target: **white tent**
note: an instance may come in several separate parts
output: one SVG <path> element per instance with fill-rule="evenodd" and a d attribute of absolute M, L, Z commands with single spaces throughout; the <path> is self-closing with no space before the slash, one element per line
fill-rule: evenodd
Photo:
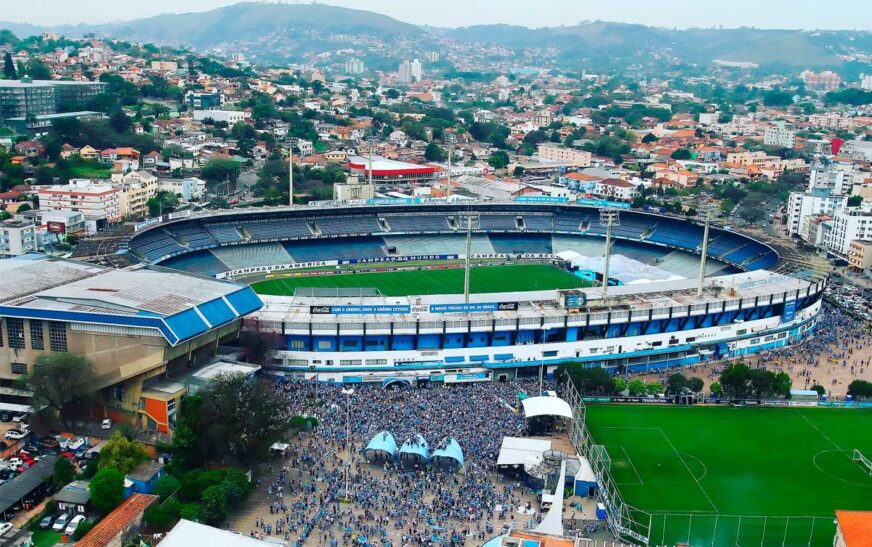
<path fill-rule="evenodd" d="M 541 461 L 543 453 L 551 449 L 553 443 L 549 440 L 543 440 L 527 438 L 504 437 L 498 457 L 497 466 L 523 466 L 528 463 Z"/>
<path fill-rule="evenodd" d="M 565 479 L 566 475 L 566 460 L 561 463 L 560 473 L 556 488 L 553 497 L 553 501 L 551 506 L 542 521 L 533 530 L 534 532 L 556 536 L 560 537 L 564 535 L 564 530 L 562 524 Z"/>
<path fill-rule="evenodd" d="M 557 416 L 569 419 L 573 418 L 572 410 L 569 404 L 558 397 L 542 396 L 526 398 L 522 402 L 524 413 L 526 418 L 533 418 L 539 416 Z"/>

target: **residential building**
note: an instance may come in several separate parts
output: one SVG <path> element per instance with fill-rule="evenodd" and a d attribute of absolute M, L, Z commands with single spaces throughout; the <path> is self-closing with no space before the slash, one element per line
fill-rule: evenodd
<path fill-rule="evenodd" d="M 861 161 L 872 162 L 872 141 L 854 140 L 849 140 L 844 143 L 839 151 L 839 155 L 845 157 L 855 160 Z"/>
<path fill-rule="evenodd" d="M 73 515 L 86 514 L 92 511 L 89 481 L 83 480 L 78 480 L 70 483 L 63 487 L 54 497 L 58 510 Z"/>
<path fill-rule="evenodd" d="M 413 61 L 406 60 L 401 63 L 399 67 L 399 77 L 398 79 L 400 83 L 409 84 L 419 82 L 422 80 L 423 73 L 422 72 L 422 63 L 417 59 L 411 60 Z"/>
<path fill-rule="evenodd" d="M 20 219 L 32 221 L 38 228 L 46 230 L 50 234 L 61 235 L 65 236 L 72 235 L 80 235 L 86 233 L 86 221 L 83 213 L 71 211 L 59 211 L 44 209 L 37 209 L 15 214 L 15 219 Z"/>
<path fill-rule="evenodd" d="M 764 134 L 764 145 L 777 146 L 793 149 L 794 148 L 795 136 L 795 131 L 789 128 L 785 121 L 778 121 L 772 126 L 766 127 Z"/>
<path fill-rule="evenodd" d="M 106 224 L 119 221 L 122 217 L 120 201 L 120 189 L 107 184 L 97 184 L 88 179 L 73 179 L 66 185 L 57 185 L 38 188 L 38 195 L 41 209 L 47 210 L 81 212 L 86 220 L 96 223 L 95 228 L 99 228 Z"/>
<path fill-rule="evenodd" d="M 591 194 L 595 196 L 611 200 L 627 201 L 631 201 L 638 196 L 637 186 L 625 180 L 614 178 L 610 178 L 597 182 Z"/>
<path fill-rule="evenodd" d="M 97 523 L 85 536 L 75 543 L 79 547 L 122 547 L 130 540 L 136 537 L 140 529 L 145 511 L 160 500 L 158 496 L 134 493 L 104 518 Z"/>
<path fill-rule="evenodd" d="M 824 214 L 832 216 L 835 211 L 847 206 L 847 196 L 832 195 L 825 190 L 817 190 L 812 192 L 791 192 L 788 199 L 787 214 L 787 223 L 788 235 L 797 236 L 801 234 L 802 223 L 805 218 Z"/>
<path fill-rule="evenodd" d="M 867 272 L 872 265 L 872 241 L 854 240 L 850 242 L 848 256 L 849 267 L 856 271 L 863 273 Z"/>
<path fill-rule="evenodd" d="M 93 411 L 117 422 L 132 422 L 140 428 L 158 429 L 145 398 L 150 392 L 149 382 L 163 382 L 168 373 L 184 373 L 191 365 L 211 359 L 219 345 L 238 336 L 242 317 L 261 307 L 261 300 L 246 286 L 153 267 L 139 267 L 121 270 L 109 269 L 97 265 L 52 257 L 32 255 L 0 260 L 0 386 L 9 387 L 32 368 L 36 359 L 47 352 L 70 352 L 82 355 L 95 369 Z M 173 421 L 167 420 L 164 426 L 171 427 Z"/>
<path fill-rule="evenodd" d="M 357 58 L 353 58 L 346 61 L 345 68 L 345 73 L 351 75 L 355 75 L 363 73 L 365 70 L 365 66 L 363 61 Z"/>
<path fill-rule="evenodd" d="M 21 219 L 11 219 L 0 222 L 0 258 L 5 258 L 23 255 L 38 250 L 39 246 L 39 241 L 35 224 L 33 221 Z"/>
<path fill-rule="evenodd" d="M 832 230 L 828 233 L 824 243 L 828 252 L 843 258 L 847 258 L 852 240 L 865 241 L 872 240 L 872 208 L 849 208 L 835 211 L 833 217 Z"/>
<path fill-rule="evenodd" d="M 151 61 L 151 70 L 157 72 L 178 72 L 178 63 L 175 61 Z"/>
<path fill-rule="evenodd" d="M 160 179 L 158 183 L 158 191 L 163 191 L 170 192 L 182 197 L 185 202 L 191 202 L 201 200 L 206 191 L 206 181 L 195 177 L 189 177 L 182 179 Z"/>
<path fill-rule="evenodd" d="M 845 183 L 845 178 L 846 172 L 833 169 L 816 168 L 811 170 L 809 181 L 808 191 L 813 192 L 817 190 L 821 190 L 835 196 L 839 196 L 845 193 L 847 189 Z"/>
<path fill-rule="evenodd" d="M 841 79 L 839 75 L 831 71 L 825 71 L 818 73 L 808 70 L 801 72 L 800 76 L 808 90 L 815 91 L 826 92 L 838 89 L 841 83 Z"/>
<path fill-rule="evenodd" d="M 150 199 L 154 198 L 158 191 L 158 178 L 148 172 L 142 171 L 133 171 L 124 175 L 121 183 L 117 185 L 120 191 L 119 195 L 121 216 L 126 217 L 147 217 L 149 214 L 147 203 Z"/>
<path fill-rule="evenodd" d="M 201 110 L 220 109 L 225 103 L 225 98 L 223 94 L 219 92 L 202 92 L 188 91 L 185 95 L 185 102 L 191 110 Z"/>
<path fill-rule="evenodd" d="M 51 80 L 33 80 L 26 77 L 19 80 L 0 80 L 0 124 L 9 118 L 37 116 L 56 114 L 60 111 L 82 111 L 90 101 L 105 90 L 107 84 L 100 82 L 59 81 Z"/>
<path fill-rule="evenodd" d="M 568 148 L 552 143 L 546 143 L 538 145 L 538 156 L 541 161 L 554 161 L 577 167 L 590 167 L 592 156 L 590 152 Z"/>
<path fill-rule="evenodd" d="M 213 110 L 198 110 L 193 110 L 193 119 L 196 121 L 202 121 L 211 119 L 214 122 L 225 122 L 231 126 L 239 122 L 244 122 L 246 118 L 247 114 L 243 111 Z"/>
<path fill-rule="evenodd" d="M 872 75 L 863 73 L 860 73 L 860 88 L 867 91 L 872 90 Z"/>

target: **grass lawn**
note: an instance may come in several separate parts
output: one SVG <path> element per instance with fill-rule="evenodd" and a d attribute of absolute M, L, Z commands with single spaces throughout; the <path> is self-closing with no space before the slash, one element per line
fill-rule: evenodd
<path fill-rule="evenodd" d="M 52 547 L 61 541 L 62 534 L 61 533 L 48 530 L 43 530 L 36 527 L 30 529 L 33 533 L 32 541 L 34 547 Z"/>
<path fill-rule="evenodd" d="M 291 275 L 284 278 L 267 280 L 252 285 L 256 292 L 267 295 L 292 295 L 295 289 L 300 287 L 333 288 L 378 288 L 384 296 L 397 296 L 439 294 L 458 294 L 463 292 L 464 272 L 462 268 L 430 270 L 312 276 Z M 511 265 L 507 266 L 490 266 L 473 268 L 470 275 L 470 292 L 475 293 L 526 291 L 577 288 L 589 286 L 587 282 L 552 265 Z"/>
<path fill-rule="evenodd" d="M 834 533 L 833 517 L 835 509 L 872 510 L 872 475 L 850 458 L 855 448 L 872 457 L 872 412 L 853 409 L 697 407 L 659 407 L 635 405 L 589 405 L 586 420 L 594 442 L 605 445 L 612 461 L 612 475 L 627 504 L 653 514 L 651 544 L 730 545 L 832 545 Z M 788 517 L 822 517 L 815 520 Z"/>
<path fill-rule="evenodd" d="M 96 164 L 82 164 L 80 165 L 74 165 L 69 168 L 74 178 L 86 178 L 103 179 L 111 177 L 111 166 L 107 166 Z"/>

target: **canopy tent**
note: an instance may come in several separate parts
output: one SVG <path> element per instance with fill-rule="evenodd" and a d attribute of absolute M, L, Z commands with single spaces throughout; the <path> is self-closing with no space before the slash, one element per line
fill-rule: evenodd
<path fill-rule="evenodd" d="M 564 460 L 561 464 L 560 472 L 555 491 L 553 495 L 553 501 L 550 508 L 540 523 L 532 531 L 554 536 L 562 537 L 564 533 L 562 522 L 564 494 L 564 490 L 566 474 L 566 461 Z"/>
<path fill-rule="evenodd" d="M 409 439 L 404 443 L 400 449 L 399 454 L 400 459 L 405 462 L 415 464 L 422 463 L 426 463 L 428 459 L 428 446 L 426 440 L 419 434 L 413 439 Z"/>
<path fill-rule="evenodd" d="M 498 457 L 497 466 L 505 468 L 508 467 L 522 467 L 526 464 L 530 464 L 538 462 L 542 460 L 542 454 L 552 448 L 552 442 L 549 440 L 544 440 L 528 438 L 508 437 L 504 437 Z"/>
<path fill-rule="evenodd" d="M 397 444 L 392 434 L 386 431 L 382 431 L 375 435 L 369 442 L 362 452 L 368 460 L 395 458 L 397 454 Z"/>
<path fill-rule="evenodd" d="M 463 452 L 458 442 L 453 437 L 449 436 L 443 440 L 444 446 L 433 451 L 431 458 L 434 464 L 445 467 L 463 467 L 464 463 L 464 459 Z"/>
<path fill-rule="evenodd" d="M 545 396 L 539 396 L 535 397 L 529 397 L 522 400 L 523 409 L 526 418 L 532 418 L 542 416 L 555 416 L 569 419 L 573 418 L 572 410 L 569 404 L 559 397 Z"/>
<path fill-rule="evenodd" d="M 382 382 L 382 389 L 386 389 L 391 386 L 400 387 L 404 386 L 408 387 L 412 387 L 412 382 L 409 378 L 395 377 L 385 378 Z"/>

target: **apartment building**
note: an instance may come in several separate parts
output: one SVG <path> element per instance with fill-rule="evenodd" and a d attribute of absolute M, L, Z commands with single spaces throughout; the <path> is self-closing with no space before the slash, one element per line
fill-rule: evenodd
<path fill-rule="evenodd" d="M 85 110 L 87 104 L 99 94 L 105 90 L 107 84 L 100 82 L 59 81 L 47 80 L 33 80 L 26 77 L 19 80 L 0 80 L 0 123 L 4 123 L 8 118 L 28 118 L 55 114 L 62 110 L 67 111 Z"/>
<path fill-rule="evenodd" d="M 66 185 L 57 185 L 38 188 L 38 195 L 41 208 L 47 210 L 81 212 L 85 218 L 86 222 L 90 222 L 89 231 L 93 231 L 109 223 L 116 222 L 122 219 L 120 189 L 107 184 L 97 184 L 88 179 L 73 179 Z"/>
<path fill-rule="evenodd" d="M 795 132 L 783 121 L 778 121 L 772 126 L 766 127 L 764 134 L 764 145 L 777 146 L 793 149 L 794 148 L 795 138 Z"/>
<path fill-rule="evenodd" d="M 193 110 L 193 119 L 196 121 L 203 121 L 209 119 L 215 122 L 225 122 L 231 126 L 238 122 L 244 122 L 246 117 L 246 113 L 242 111 L 216 110 L 198 110 Z"/>
<path fill-rule="evenodd" d="M 34 222 L 22 219 L 10 219 L 0 223 L 0 258 L 6 258 L 22 255 L 39 249 L 39 242 L 36 227 Z"/>
<path fill-rule="evenodd" d="M 844 258 L 848 257 L 852 241 L 872 241 L 872 208 L 851 208 L 836 211 L 833 216 L 832 228 L 826 236 L 825 245 L 828 252 Z"/>
<path fill-rule="evenodd" d="M 872 265 L 872 241 L 864 241 L 854 240 L 850 242 L 848 256 L 849 267 L 854 270 L 860 272 L 866 272 Z"/>
<path fill-rule="evenodd" d="M 538 156 L 540 160 L 547 161 L 552 161 L 566 164 L 572 166 L 585 168 L 590 167 L 592 156 L 590 152 L 572 149 L 551 143 L 538 145 Z"/>
<path fill-rule="evenodd" d="M 801 235 L 804 219 L 821 215 L 833 215 L 836 210 L 841 209 L 847 206 L 847 196 L 833 195 L 825 190 L 817 190 L 810 192 L 791 192 L 788 199 L 787 216 L 788 235 L 793 236 Z"/>
<path fill-rule="evenodd" d="M 121 214 L 124 217 L 147 217 L 149 212 L 147 204 L 148 200 L 154 198 L 158 191 L 158 178 L 148 172 L 140 171 L 133 171 L 124 176 L 121 183 L 116 186 L 120 189 L 119 198 Z"/>

